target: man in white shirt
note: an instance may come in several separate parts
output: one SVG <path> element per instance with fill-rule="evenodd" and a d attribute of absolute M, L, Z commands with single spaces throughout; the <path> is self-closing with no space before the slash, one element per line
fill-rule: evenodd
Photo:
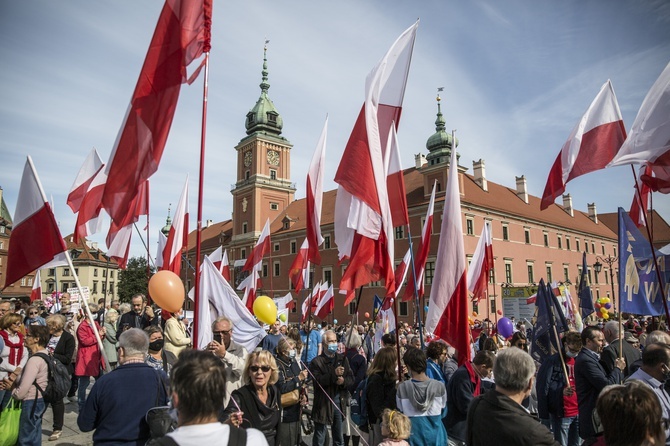
<path fill-rule="evenodd" d="M 220 359 L 225 366 L 226 390 L 223 401 L 223 407 L 227 407 L 229 399 L 233 391 L 244 385 L 243 372 L 248 354 L 247 350 L 232 339 L 233 329 L 232 322 L 227 317 L 218 317 L 212 324 L 213 341 L 209 343 L 207 349 Z"/>

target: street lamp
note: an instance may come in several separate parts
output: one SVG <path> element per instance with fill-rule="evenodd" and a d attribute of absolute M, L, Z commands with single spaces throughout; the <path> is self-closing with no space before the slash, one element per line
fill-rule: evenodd
<path fill-rule="evenodd" d="M 606 258 L 599 256 L 596 257 L 596 262 L 593 266 L 597 275 L 602 271 L 602 265 L 601 261 L 607 264 L 609 268 L 610 280 L 612 296 L 613 309 L 616 314 L 616 302 L 614 288 L 613 267 L 614 263 L 618 261 L 618 257 L 608 255 Z"/>

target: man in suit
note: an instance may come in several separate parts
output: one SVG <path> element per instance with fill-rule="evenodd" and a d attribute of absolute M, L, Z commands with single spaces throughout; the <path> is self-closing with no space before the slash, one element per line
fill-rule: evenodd
<path fill-rule="evenodd" d="M 575 361 L 575 381 L 578 400 L 579 422 L 579 433 L 585 445 L 593 444 L 596 440 L 596 430 L 592 418 L 598 396 L 604 387 L 611 384 L 620 384 L 623 380 L 623 371 L 626 365 L 625 359 L 616 357 L 614 361 L 614 368 L 608 374 L 600 362 L 600 357 L 605 340 L 603 332 L 596 326 L 585 327 L 581 334 L 583 347 Z"/>
<path fill-rule="evenodd" d="M 604 325 L 603 332 L 604 336 L 609 345 L 603 349 L 601 356 L 600 361 L 607 373 L 611 372 L 614 367 L 614 359 L 620 356 L 620 339 L 623 334 L 619 322 L 615 321 L 609 321 Z M 640 350 L 634 347 L 628 342 L 622 339 L 621 346 L 622 344 L 623 357 L 626 362 L 626 366 L 623 371 L 625 379 L 633 373 L 628 367 L 641 358 L 641 354 Z"/>

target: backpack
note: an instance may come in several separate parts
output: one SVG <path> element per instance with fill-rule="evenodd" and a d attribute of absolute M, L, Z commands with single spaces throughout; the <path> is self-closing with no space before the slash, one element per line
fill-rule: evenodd
<path fill-rule="evenodd" d="M 358 427 L 368 427 L 368 416 L 366 396 L 367 390 L 368 379 L 367 377 L 359 383 L 354 392 L 350 401 L 350 411 L 351 419 Z"/>
<path fill-rule="evenodd" d="M 42 396 L 45 403 L 53 403 L 63 399 L 67 394 L 71 385 L 71 376 L 67 367 L 57 359 L 43 353 L 35 353 L 35 356 L 41 357 L 48 364 L 48 381 L 45 389 L 41 389 L 35 380 L 34 384 L 38 391 Z"/>

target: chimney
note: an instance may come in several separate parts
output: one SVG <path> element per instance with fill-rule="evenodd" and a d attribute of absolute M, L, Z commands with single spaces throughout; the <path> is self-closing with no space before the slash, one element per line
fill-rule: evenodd
<path fill-rule="evenodd" d="M 563 206 L 565 211 L 572 217 L 574 217 L 574 213 L 573 208 L 571 195 L 568 193 L 562 196 L 563 198 Z"/>
<path fill-rule="evenodd" d="M 480 161 L 473 161 L 474 181 L 480 186 L 483 191 L 488 191 L 487 182 L 485 172 L 485 163 L 483 159 L 478 160 Z"/>
<path fill-rule="evenodd" d="M 427 163 L 425 155 L 424 155 L 420 153 L 415 155 L 415 166 L 418 170 L 419 169 Z"/>
<path fill-rule="evenodd" d="M 594 221 L 594 223 L 598 224 L 598 219 L 595 202 L 593 203 L 589 203 L 587 204 L 589 217 L 590 218 Z"/>
<path fill-rule="evenodd" d="M 209 219 L 207 220 L 206 221 L 206 226 L 207 228 L 211 226 L 213 224 L 213 220 Z"/>
<path fill-rule="evenodd" d="M 521 199 L 527 204 L 528 202 L 528 198 L 527 185 L 526 180 L 524 175 L 523 175 L 519 177 L 515 177 L 516 179 L 516 192 L 517 196 Z"/>

